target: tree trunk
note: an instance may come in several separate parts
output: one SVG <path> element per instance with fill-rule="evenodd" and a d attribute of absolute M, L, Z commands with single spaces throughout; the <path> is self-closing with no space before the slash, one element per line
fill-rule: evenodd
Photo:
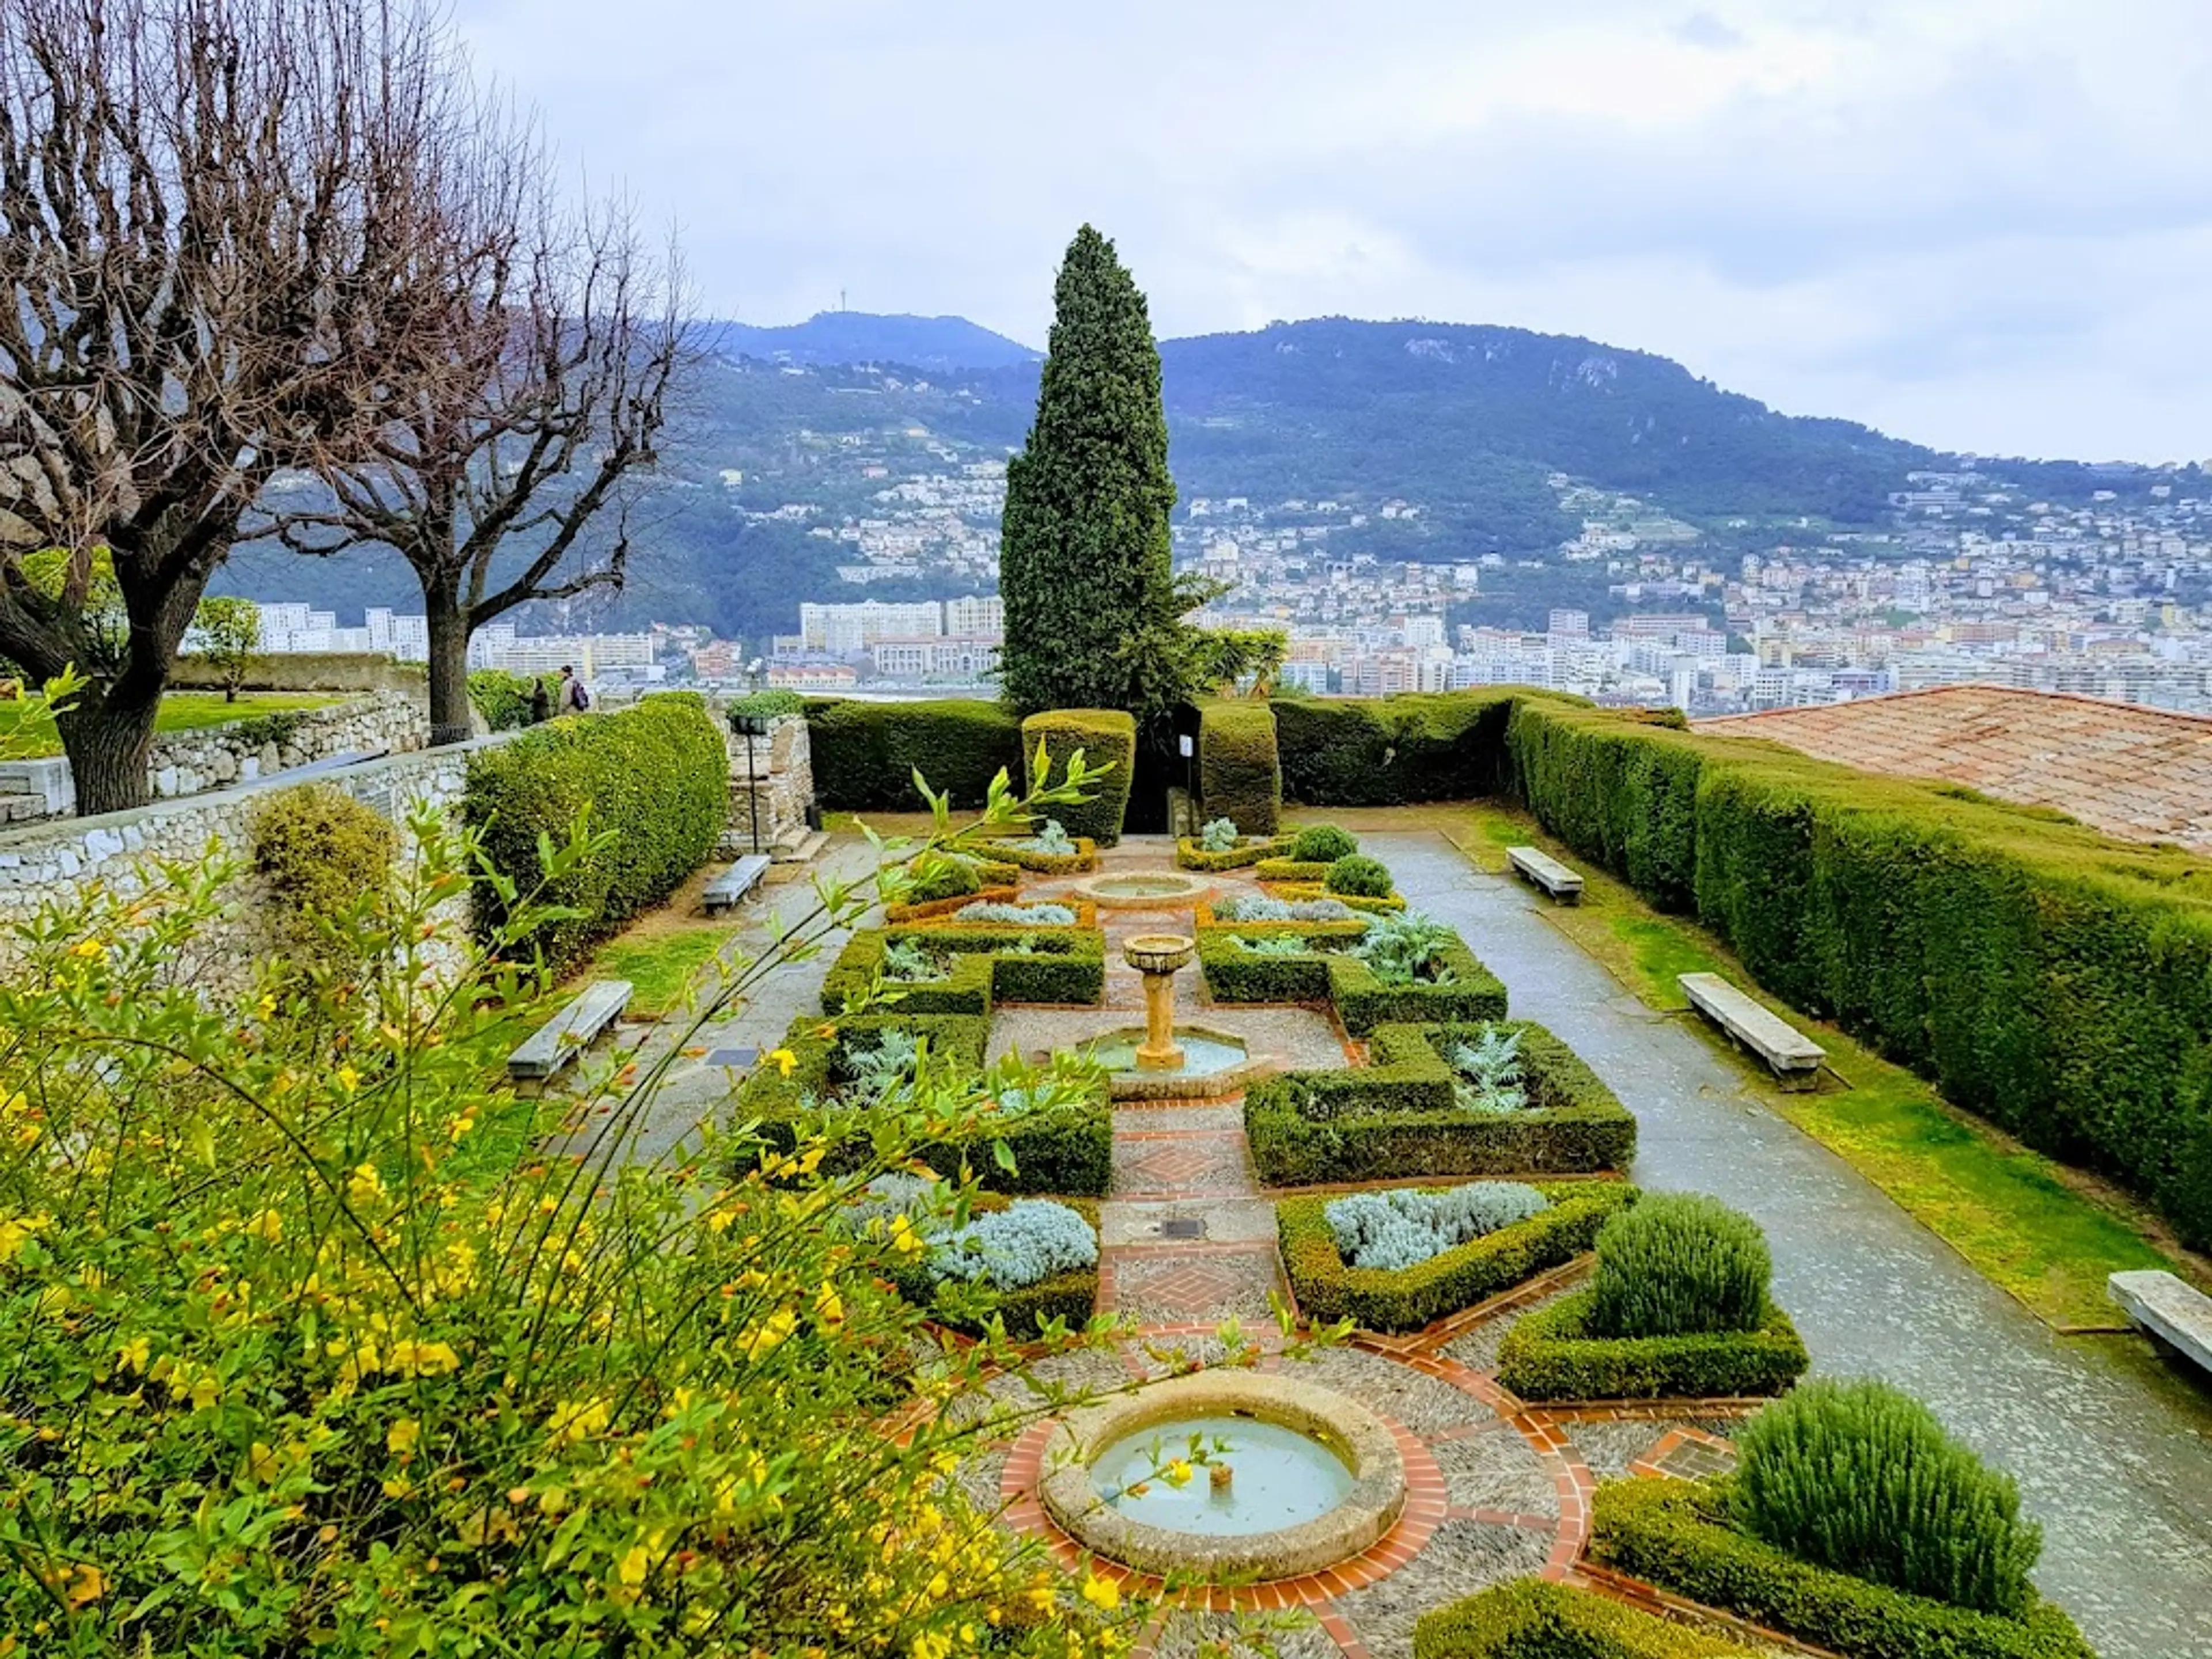
<path fill-rule="evenodd" d="M 428 691 L 432 745 L 438 746 L 465 741 L 472 735 L 471 708 L 468 688 L 467 653 L 471 630 L 464 608 L 453 594 L 430 591 L 426 584 L 425 598 L 428 641 Z"/>
<path fill-rule="evenodd" d="M 152 798 L 148 761 L 161 699 L 158 688 L 150 698 L 127 696 L 110 688 L 102 696 L 82 696 L 72 707 L 56 715 L 55 724 L 70 766 L 80 817 L 140 807 Z"/>

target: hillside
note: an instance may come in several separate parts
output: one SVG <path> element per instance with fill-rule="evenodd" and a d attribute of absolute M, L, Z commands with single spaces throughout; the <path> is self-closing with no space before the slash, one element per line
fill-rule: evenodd
<path fill-rule="evenodd" d="M 729 320 L 706 325 L 724 353 L 775 362 L 811 365 L 880 362 L 939 372 L 969 368 L 989 369 L 1036 362 L 1041 353 L 957 316 L 890 315 L 839 311 L 820 313 L 802 324 L 781 326 L 757 326 Z"/>

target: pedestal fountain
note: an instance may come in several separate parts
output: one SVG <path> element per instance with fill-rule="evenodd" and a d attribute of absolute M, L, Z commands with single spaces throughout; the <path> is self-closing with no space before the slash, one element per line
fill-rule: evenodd
<path fill-rule="evenodd" d="M 1139 1071 L 1176 1071 L 1185 1066 L 1185 1050 L 1176 1040 L 1174 1030 L 1174 974 L 1194 958 L 1196 941 L 1187 935 L 1161 933 L 1133 935 L 1124 943 L 1124 959 L 1142 975 L 1146 1012 L 1146 1040 L 1135 1049 L 1135 1065 Z"/>

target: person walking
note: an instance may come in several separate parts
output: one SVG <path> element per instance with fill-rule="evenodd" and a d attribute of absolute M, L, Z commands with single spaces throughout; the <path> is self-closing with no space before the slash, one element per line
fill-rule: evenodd
<path fill-rule="evenodd" d="M 563 716 L 587 711 L 591 705 L 590 696 L 581 682 L 575 676 L 573 666 L 565 665 L 560 670 L 561 678 L 557 699 L 558 713 Z"/>
<path fill-rule="evenodd" d="M 549 717 L 550 703 L 548 690 L 542 675 L 534 678 L 532 688 L 529 699 L 530 722 L 534 725 L 544 723 Z"/>

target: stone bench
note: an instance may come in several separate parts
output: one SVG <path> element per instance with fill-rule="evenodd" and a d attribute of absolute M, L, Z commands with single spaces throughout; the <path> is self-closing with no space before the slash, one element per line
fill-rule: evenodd
<path fill-rule="evenodd" d="M 1758 1054 L 1776 1073 L 1784 1089 L 1809 1089 L 1815 1085 L 1826 1051 L 1747 994 L 1717 974 L 1694 973 L 1678 975 L 1678 982 L 1693 1006 L 1719 1026 L 1737 1043 Z"/>
<path fill-rule="evenodd" d="M 624 1010 L 632 994 L 632 983 L 626 981 L 597 981 L 530 1036 L 510 1054 L 507 1062 L 509 1076 L 516 1080 L 541 1081 L 553 1077 L 608 1029 Z"/>
<path fill-rule="evenodd" d="M 1522 876 L 1547 892 L 1554 900 L 1569 904 L 1579 903 L 1583 890 L 1583 877 L 1534 846 L 1515 846 L 1505 848 L 1513 868 Z"/>
<path fill-rule="evenodd" d="M 2108 1275 L 2108 1294 L 2135 1324 L 2201 1368 L 2212 1372 L 2212 1299 L 2172 1273 L 2156 1269 L 2117 1272 Z"/>
<path fill-rule="evenodd" d="M 730 868 L 708 884 L 702 893 L 702 903 L 707 914 L 713 916 L 736 906 L 759 884 L 772 862 L 767 855 L 756 854 L 739 858 Z"/>

